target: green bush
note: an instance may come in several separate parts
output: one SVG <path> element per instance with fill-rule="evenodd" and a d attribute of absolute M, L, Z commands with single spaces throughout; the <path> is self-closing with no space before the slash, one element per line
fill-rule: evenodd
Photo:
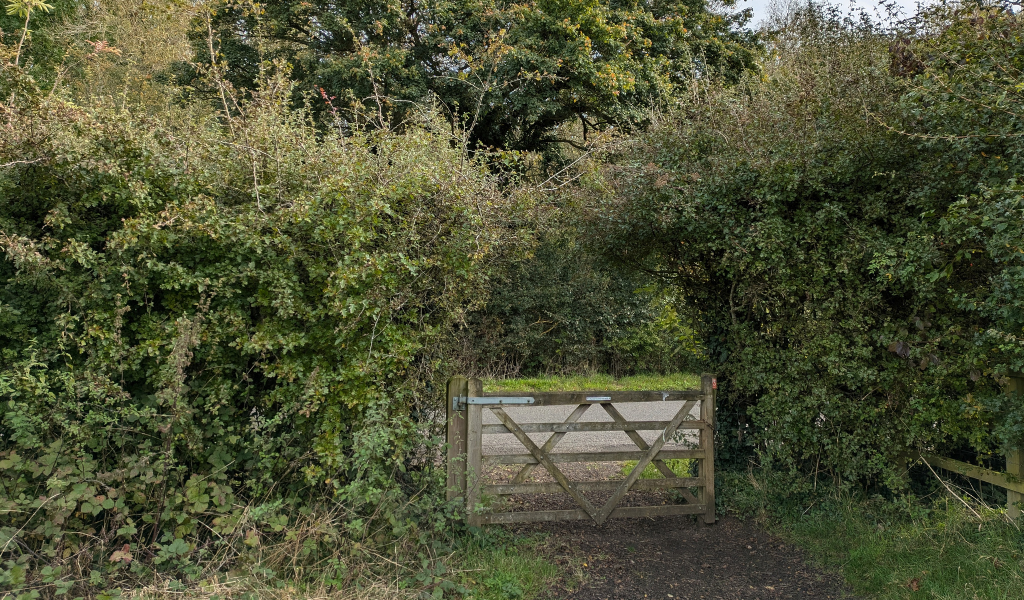
<path fill-rule="evenodd" d="M 0 539 L 8 584 L 41 590 L 78 583 L 100 588 L 157 569 L 178 577 L 200 577 L 199 564 L 296 534 L 298 521 L 329 523 L 308 536 L 288 567 L 293 574 L 350 541 L 357 548 L 421 535 L 447 523 L 436 493 L 438 368 L 446 364 L 445 334 L 480 298 L 476 289 L 512 245 L 503 223 L 518 202 L 426 116 L 403 133 L 341 134 L 312 127 L 307 113 L 286 108 L 291 89 L 281 72 L 267 64 L 265 82 L 250 101 L 233 105 L 230 118 L 195 107 L 155 114 L 101 103 L 75 104 L 36 90 L 18 94 L 0 143 L 0 449 Z M 323 503 L 335 506 L 332 519 L 312 519 Z M 41 566 L 63 569 L 55 580 L 42 579 Z"/>
<path fill-rule="evenodd" d="M 1021 35 L 1021 17 L 995 9 L 957 8 L 924 18 L 911 43 L 867 24 L 844 21 L 812 6 L 794 13 L 774 40 L 762 74 L 730 87 L 713 84 L 612 160 L 608 175 L 617 197 L 602 204 L 594 225 L 612 255 L 670 277 L 688 306 L 715 371 L 720 372 L 721 442 L 749 444 L 781 468 L 822 474 L 838 480 L 901 485 L 900 456 L 914 449 L 939 450 L 968 446 L 985 455 L 1022 442 L 1022 407 L 1000 395 L 1002 376 L 1021 367 L 1021 233 L 1024 227 L 1015 177 L 1024 167 L 1019 134 L 1020 90 L 999 73 L 1020 73 L 1020 45 L 1006 42 Z"/>

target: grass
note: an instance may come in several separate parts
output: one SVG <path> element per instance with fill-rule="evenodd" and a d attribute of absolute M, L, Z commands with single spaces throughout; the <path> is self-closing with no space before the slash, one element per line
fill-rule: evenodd
<path fill-rule="evenodd" d="M 927 516 L 886 524 L 875 521 L 863 502 L 846 502 L 835 512 L 818 511 L 813 515 L 787 524 L 788 536 L 825 565 L 839 568 L 856 593 L 878 599 L 931 598 L 952 600 L 965 598 L 1012 599 L 1024 598 L 1024 570 L 1021 532 L 998 511 L 981 509 L 979 518 L 954 499 L 947 499 L 934 505 Z"/>
<path fill-rule="evenodd" d="M 835 491 L 802 510 L 786 507 L 784 499 L 772 499 L 765 484 L 754 475 L 724 474 L 718 485 L 732 497 L 748 495 L 740 504 L 756 496 L 760 517 L 769 529 L 808 551 L 811 558 L 826 568 L 840 571 L 856 595 L 882 600 L 894 600 L 928 598 L 939 600 L 981 599 L 1004 600 L 1024 598 L 1024 536 L 1019 525 L 1009 522 L 1001 509 L 990 508 L 969 500 L 970 510 L 959 499 L 943 494 L 924 499 L 910 497 L 899 500 L 857 497 Z"/>
<path fill-rule="evenodd" d="M 693 459 L 668 459 L 664 461 L 677 477 L 690 477 Z M 649 464 L 640 475 L 639 479 L 656 479 L 664 477 L 654 464 Z M 628 476 L 629 474 L 637 464 L 637 461 L 627 461 L 623 463 L 622 473 L 623 477 Z"/>
<path fill-rule="evenodd" d="M 546 539 L 541 536 L 520 537 L 511 543 L 494 545 L 483 540 L 473 542 L 457 557 L 459 582 L 468 592 L 462 597 L 468 600 L 528 600 L 538 597 L 560 573 L 560 569 L 544 557 L 543 545 Z"/>
<path fill-rule="evenodd" d="M 611 375 L 551 376 L 497 380 L 484 378 L 483 383 L 485 392 L 504 391 L 534 391 L 538 392 L 557 391 L 605 390 L 614 391 L 669 390 L 695 389 L 700 387 L 700 376 L 695 374 L 679 373 L 668 375 L 640 375 L 615 379 Z"/>

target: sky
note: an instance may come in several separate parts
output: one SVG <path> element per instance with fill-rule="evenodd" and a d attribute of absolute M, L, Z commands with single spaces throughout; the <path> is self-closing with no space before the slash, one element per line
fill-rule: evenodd
<path fill-rule="evenodd" d="M 750 25 L 754 29 L 768 15 L 770 6 L 780 0 L 738 0 L 737 8 L 752 8 L 754 15 Z M 874 14 L 879 0 L 829 0 L 828 3 L 840 7 L 845 11 L 851 8 L 868 10 L 869 14 Z M 919 1 L 915 0 L 895 0 L 901 8 L 905 17 L 913 14 Z"/>

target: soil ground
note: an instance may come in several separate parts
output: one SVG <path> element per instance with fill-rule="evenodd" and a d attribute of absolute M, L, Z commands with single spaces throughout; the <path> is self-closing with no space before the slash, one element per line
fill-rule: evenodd
<path fill-rule="evenodd" d="M 602 527 L 586 521 L 516 525 L 515 530 L 524 534 L 544 532 L 548 536 L 546 547 L 555 561 L 564 566 L 562 579 L 547 593 L 549 598 L 581 600 L 686 599 L 835 599 L 851 597 L 838 575 L 822 571 L 807 563 L 802 552 L 750 523 L 726 516 L 710 527 L 692 516 L 610 520 Z M 572 508 L 571 499 L 563 495 L 534 495 L 507 498 L 503 510 L 538 510 Z M 616 462 L 586 465 L 565 465 L 563 472 L 572 480 L 620 479 L 622 466 Z M 663 493 L 629 493 L 622 505 L 643 505 L 660 504 L 672 501 Z M 509 467 L 490 471 L 488 479 L 505 481 L 512 473 Z M 550 480 L 550 476 L 539 468 L 530 479 L 536 481 Z M 588 494 L 593 501 L 601 502 L 600 496 Z"/>

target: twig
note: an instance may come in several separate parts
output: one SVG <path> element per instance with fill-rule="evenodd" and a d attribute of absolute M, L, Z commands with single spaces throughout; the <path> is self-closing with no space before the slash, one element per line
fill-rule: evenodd
<path fill-rule="evenodd" d="M 15 540 L 20 533 L 24 530 L 38 512 L 51 500 L 61 495 L 59 492 L 50 497 L 45 499 L 33 513 L 30 517 L 15 534 L 11 536 L 2 548 L 0 548 L 0 556 L 4 553 L 11 542 Z"/>
<path fill-rule="evenodd" d="M 976 511 L 965 501 L 961 497 L 954 493 L 952 489 L 947 485 L 945 481 L 941 479 L 926 459 L 922 455 L 921 458 L 922 462 L 926 465 L 936 478 L 945 488 L 950 494 L 955 497 L 979 519 L 983 517 Z"/>
<path fill-rule="evenodd" d="M 0 168 L 8 167 L 19 164 L 33 164 L 45 160 L 42 158 L 38 158 L 33 160 L 19 160 L 8 162 L 9 163 L 0 164 Z"/>

